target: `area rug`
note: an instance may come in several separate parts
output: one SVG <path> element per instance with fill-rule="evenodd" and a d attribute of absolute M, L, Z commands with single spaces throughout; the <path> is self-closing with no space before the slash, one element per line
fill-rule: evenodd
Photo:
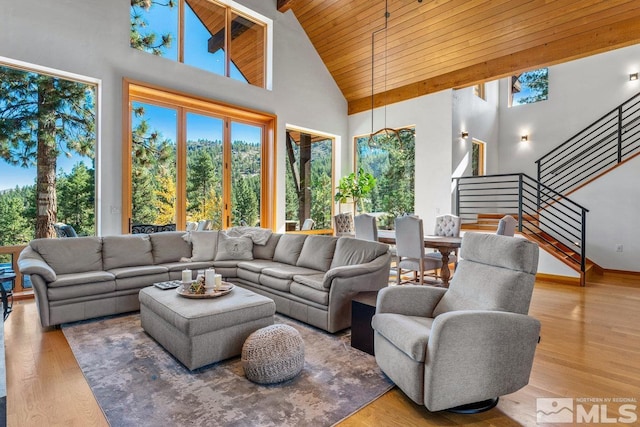
<path fill-rule="evenodd" d="M 291 325 L 299 331 L 305 342 L 305 363 L 303 371 L 296 378 L 280 384 L 265 386 L 252 383 L 245 378 L 239 356 L 190 372 L 141 329 L 139 313 L 66 324 L 62 326 L 63 332 L 110 426 L 330 426 L 343 419 L 391 389 L 393 385 L 377 366 L 374 357 L 351 347 L 349 333 L 331 334 L 282 316 L 276 316 L 276 322 Z"/>

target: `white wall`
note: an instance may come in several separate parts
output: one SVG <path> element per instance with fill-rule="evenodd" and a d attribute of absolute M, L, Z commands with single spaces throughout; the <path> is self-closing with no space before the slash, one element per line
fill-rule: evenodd
<path fill-rule="evenodd" d="M 125 77 L 244 107 L 277 114 L 278 118 L 277 133 L 277 222 L 279 227 L 284 225 L 285 124 L 292 124 L 341 136 L 347 134 L 347 104 L 340 91 L 293 14 L 289 12 L 282 14 L 276 11 L 276 1 L 252 0 L 236 0 L 241 4 L 273 20 L 274 31 L 273 74 L 273 91 L 268 91 L 163 58 L 129 48 L 129 16 L 130 2 L 126 0 L 61 0 L 53 1 L 31 0 L 0 0 L 0 56 L 100 79 L 102 83 L 101 157 L 97 168 L 103 183 L 98 204 L 101 222 L 101 234 L 119 234 L 121 229 L 121 215 L 113 212 L 121 208 L 122 110 L 122 81 Z"/>
<path fill-rule="evenodd" d="M 452 153 L 452 164 L 453 176 L 469 176 L 472 172 L 471 168 L 472 142 L 475 139 L 485 143 L 485 154 L 486 166 L 485 173 L 490 174 L 497 173 L 498 167 L 498 116 L 499 88 L 498 81 L 486 83 L 485 88 L 486 101 L 474 95 L 473 87 L 453 91 Z M 463 130 L 470 134 L 466 139 L 460 138 Z"/>
<path fill-rule="evenodd" d="M 507 79 L 500 79 L 500 132 L 499 169 L 500 173 L 524 172 L 536 178 L 536 160 L 629 98 L 640 90 L 640 81 L 629 81 L 629 73 L 640 71 L 640 44 L 625 48 L 554 66 L 549 68 L 549 100 L 512 107 L 507 107 L 508 87 Z M 521 142 L 520 137 L 524 133 L 529 135 L 529 142 Z"/>
<path fill-rule="evenodd" d="M 592 183 L 580 189 L 572 195 L 572 199 L 590 209 L 587 218 L 587 239 L 588 257 L 601 266 L 608 269 L 630 271 L 640 271 L 640 232 L 637 224 L 640 212 L 640 157 L 636 157 L 616 168 Z M 624 251 L 616 252 L 617 245 L 622 245 Z"/>
<path fill-rule="evenodd" d="M 525 172 L 536 179 L 536 160 L 549 151 L 640 91 L 640 81 L 629 81 L 629 73 L 640 71 L 640 44 L 555 66 L 549 68 L 549 100 L 541 102 L 507 108 L 507 79 L 500 79 L 500 92 L 501 100 L 499 120 L 500 126 L 499 173 Z M 640 160 L 636 160 L 619 168 L 569 197 L 590 210 L 587 216 L 587 257 L 605 269 L 640 271 L 640 266 L 637 261 L 640 257 L 640 228 L 634 225 L 640 211 L 640 191 L 637 186 L 640 181 Z M 529 134 L 529 142 L 519 142 L 522 133 Z M 623 253 L 618 253 L 615 249 L 618 244 L 623 244 Z"/>
<path fill-rule="evenodd" d="M 446 90 L 441 92 L 386 106 L 386 126 L 384 108 L 374 110 L 373 130 L 375 131 L 383 127 L 404 127 L 414 125 L 416 134 L 415 151 L 415 212 L 423 219 L 425 224 L 435 224 L 435 216 L 451 212 L 451 166 L 452 162 L 451 139 L 452 107 L 452 90 Z M 349 134 L 350 156 L 348 160 L 349 170 L 353 168 L 353 137 L 371 133 L 371 110 L 349 116 Z"/>

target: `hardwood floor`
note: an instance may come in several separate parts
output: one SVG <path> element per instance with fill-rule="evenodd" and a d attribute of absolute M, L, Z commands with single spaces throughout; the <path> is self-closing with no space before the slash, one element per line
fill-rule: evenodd
<path fill-rule="evenodd" d="M 640 276 L 615 273 L 608 273 L 583 288 L 537 281 L 529 314 L 542 321 L 541 341 L 537 350 L 529 385 L 514 394 L 502 397 L 496 408 L 478 415 L 461 415 L 444 412 L 432 413 L 410 401 L 400 390 L 394 389 L 341 423 L 340 427 L 359 426 L 434 426 L 459 425 L 490 426 L 536 426 L 536 397 L 603 398 L 628 398 L 640 400 L 640 292 Z M 5 325 L 7 380 L 7 426 L 103 426 L 107 424 L 60 330 L 43 330 L 39 325 L 35 303 L 31 302 L 18 302 Z M 608 404 L 608 417 L 618 418 L 619 403 Z M 640 411 L 636 405 L 635 412 L 640 422 Z"/>

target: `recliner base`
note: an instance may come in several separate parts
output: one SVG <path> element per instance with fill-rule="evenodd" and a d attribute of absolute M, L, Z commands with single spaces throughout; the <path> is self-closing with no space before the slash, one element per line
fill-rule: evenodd
<path fill-rule="evenodd" d="M 448 409 L 445 411 L 460 414 L 471 414 L 480 413 L 491 409 L 495 407 L 498 403 L 500 397 L 496 397 L 482 401 L 467 404 Z"/>

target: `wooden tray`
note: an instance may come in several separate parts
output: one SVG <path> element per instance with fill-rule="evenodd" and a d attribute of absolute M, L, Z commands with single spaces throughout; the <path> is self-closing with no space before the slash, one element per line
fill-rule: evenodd
<path fill-rule="evenodd" d="M 192 293 L 185 289 L 181 286 L 176 288 L 176 292 L 182 297 L 195 299 L 214 298 L 218 297 L 223 296 L 231 292 L 235 285 L 227 282 L 223 282 L 219 290 L 209 289 L 208 288 L 204 294 L 198 294 Z"/>

